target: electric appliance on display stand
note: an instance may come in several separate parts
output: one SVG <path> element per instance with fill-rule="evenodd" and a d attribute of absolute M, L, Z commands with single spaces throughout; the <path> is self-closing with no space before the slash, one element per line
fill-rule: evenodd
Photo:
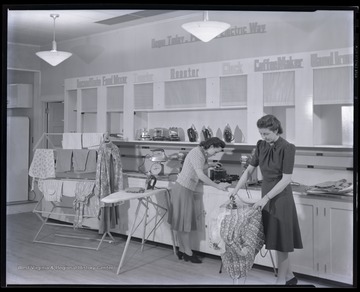
<path fill-rule="evenodd" d="M 164 166 L 163 162 L 165 162 L 167 161 L 167 157 L 165 153 L 164 149 L 158 148 L 156 149 L 151 150 L 152 152 L 150 159 L 153 163 L 150 168 L 150 173 L 153 175 L 163 175 L 164 173 Z"/>
<path fill-rule="evenodd" d="M 160 128 L 154 128 L 154 134 L 152 139 L 155 141 L 161 141 L 165 140 L 164 131 L 164 129 Z"/>
<path fill-rule="evenodd" d="M 177 127 L 170 127 L 169 130 L 169 137 L 170 141 L 180 141 L 179 132 Z"/>

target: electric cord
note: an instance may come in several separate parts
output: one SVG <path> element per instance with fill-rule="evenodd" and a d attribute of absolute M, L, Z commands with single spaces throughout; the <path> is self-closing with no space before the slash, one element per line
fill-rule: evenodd
<path fill-rule="evenodd" d="M 262 258 L 263 256 L 263 258 L 266 257 L 267 254 L 269 250 L 266 250 L 264 254 L 263 255 L 262 250 L 259 251 L 261 252 L 259 252 Z"/>
<path fill-rule="evenodd" d="M 143 161 L 138 167 L 138 172 L 139 172 L 146 175 L 147 173 L 146 171 L 141 169 L 145 164 L 146 159 L 150 158 L 152 156 L 148 154 L 147 154 L 143 157 Z"/>
<path fill-rule="evenodd" d="M 248 188 L 246 182 L 245 184 L 245 188 L 248 198 L 252 198 L 252 196 L 250 190 Z"/>

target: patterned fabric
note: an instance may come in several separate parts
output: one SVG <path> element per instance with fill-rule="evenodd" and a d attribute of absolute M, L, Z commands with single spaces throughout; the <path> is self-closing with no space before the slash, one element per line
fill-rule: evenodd
<path fill-rule="evenodd" d="M 83 218 L 84 212 L 84 206 L 88 204 L 89 198 L 90 196 L 93 192 L 95 182 L 89 182 L 83 181 L 85 182 L 79 182 L 76 184 L 75 193 L 75 198 L 73 202 L 73 204 L 75 211 L 74 228 L 82 227 Z"/>
<path fill-rule="evenodd" d="M 99 197 L 99 200 L 113 193 L 123 189 L 123 177 L 122 166 L 119 148 L 111 142 L 107 143 L 102 143 L 98 151 L 98 156 L 96 173 L 95 186 L 95 195 Z M 105 204 L 100 203 L 102 208 Z"/>
<path fill-rule="evenodd" d="M 50 149 L 36 149 L 34 155 L 32 162 L 29 169 L 29 175 L 32 177 L 45 179 L 46 178 L 54 178 L 55 176 L 55 169 L 54 150 Z"/>
<path fill-rule="evenodd" d="M 101 199 L 113 193 L 124 189 L 122 166 L 119 148 L 111 142 L 105 143 L 105 142 L 100 145 L 98 152 L 97 168 L 96 171 L 95 188 L 94 192 L 98 199 L 95 201 L 99 204 L 96 208 L 100 222 L 99 229 L 100 234 L 107 232 L 117 223 L 119 214 L 117 210 L 118 206 L 105 206 Z"/>
<path fill-rule="evenodd" d="M 247 276 L 247 272 L 250 271 L 253 265 L 255 257 L 262 247 L 264 243 L 264 236 L 261 211 L 250 207 L 246 207 L 232 210 L 230 214 L 225 216 L 221 223 L 220 234 L 225 243 L 225 252 L 221 256 L 224 267 L 232 279 L 237 279 Z"/>
<path fill-rule="evenodd" d="M 309 186 L 305 191 L 309 194 L 320 194 L 324 193 L 329 194 L 340 194 L 350 192 L 354 189 L 350 188 L 352 187 L 352 183 L 346 181 L 348 180 L 345 179 L 341 179 L 337 181 L 328 181 L 320 183 L 317 184 L 313 186 Z"/>
<path fill-rule="evenodd" d="M 36 149 L 34 155 L 34 156 L 29 169 L 29 176 L 33 177 L 31 190 L 34 190 L 34 186 L 35 178 L 45 179 L 46 178 L 55 178 L 55 167 L 54 150 L 50 149 Z"/>

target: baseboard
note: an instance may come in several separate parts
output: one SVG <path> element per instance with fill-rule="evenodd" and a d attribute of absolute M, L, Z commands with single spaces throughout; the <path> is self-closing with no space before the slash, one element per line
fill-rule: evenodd
<path fill-rule="evenodd" d="M 11 202 L 7 203 L 7 214 L 16 214 L 21 213 L 32 212 L 34 208 L 38 202 L 36 201 L 20 201 L 16 202 Z"/>

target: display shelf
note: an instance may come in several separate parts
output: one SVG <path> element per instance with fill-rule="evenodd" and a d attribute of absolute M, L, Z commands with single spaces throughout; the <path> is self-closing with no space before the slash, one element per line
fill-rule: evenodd
<path fill-rule="evenodd" d="M 216 111 L 225 110 L 226 110 L 246 109 L 248 107 L 246 106 L 224 106 L 222 107 L 211 107 L 191 108 L 177 108 L 157 109 L 137 109 L 133 111 L 136 112 L 145 112 L 149 113 L 164 112 L 169 112 L 194 111 L 205 111 L 218 110 Z"/>
<path fill-rule="evenodd" d="M 136 139 L 139 130 L 148 129 L 176 127 L 184 131 L 183 141 L 187 140 L 186 131 L 193 123 L 201 136 L 201 127 L 211 127 L 214 135 L 220 138 L 225 125 L 229 124 L 232 129 L 237 128 L 240 135 L 236 142 L 255 144 L 260 138 L 256 124 L 257 120 L 265 114 L 272 114 L 278 117 L 284 130 L 283 138 L 296 145 L 334 145 L 353 146 L 353 119 L 347 118 L 353 107 L 353 65 L 351 59 L 343 66 L 312 64 L 314 56 L 352 55 L 352 48 L 339 48 L 337 49 L 268 56 L 262 56 L 264 60 L 274 59 L 283 60 L 289 59 L 301 61 L 302 66 L 283 71 L 275 67 L 264 70 L 254 70 L 254 64 L 258 59 L 251 58 L 187 65 L 198 74 L 192 78 L 183 78 L 168 72 L 182 72 L 183 66 L 167 68 L 155 68 L 144 71 L 131 71 L 118 73 L 120 83 L 110 84 L 89 82 L 95 80 L 110 80 L 115 74 L 81 77 L 73 78 L 65 80 L 65 91 L 74 90 L 77 94 L 77 131 L 81 132 L 90 121 L 81 119 L 79 111 L 90 111 L 88 102 L 97 105 L 97 115 L 90 118 L 96 120 L 91 126 L 93 132 L 110 132 L 114 129 L 123 129 L 124 137 L 130 140 Z M 225 76 L 222 69 L 230 62 L 242 65 L 241 74 Z M 124 113 L 120 121 L 116 118 L 109 122 L 108 113 Z M 141 74 L 151 77 L 151 82 L 139 82 Z M 92 88 L 83 88 L 89 84 Z"/>
<path fill-rule="evenodd" d="M 114 113 L 112 112 L 117 113 L 123 113 L 124 112 L 122 108 L 110 108 L 112 109 L 108 109 L 107 112 L 110 113 Z"/>
<path fill-rule="evenodd" d="M 351 153 L 353 152 L 353 147 L 348 146 L 330 145 L 316 145 L 312 146 L 300 145 L 296 145 L 297 154 L 300 150 L 309 151 L 312 153 L 305 153 L 308 155 L 321 156 L 320 152 L 326 151 L 326 154 L 322 154 L 325 156 L 342 155 L 340 154 L 346 152 L 349 154 L 345 155 L 352 157 Z M 149 140 L 151 141 L 137 140 L 118 140 L 115 138 L 110 137 L 111 141 L 119 146 L 124 145 L 134 145 L 132 146 L 141 145 L 139 146 L 146 145 L 165 145 L 178 147 L 179 146 L 189 146 L 193 147 L 199 145 L 200 141 L 193 142 L 185 141 L 155 141 Z M 227 143 L 225 148 L 253 149 L 257 144 L 239 143 Z"/>

